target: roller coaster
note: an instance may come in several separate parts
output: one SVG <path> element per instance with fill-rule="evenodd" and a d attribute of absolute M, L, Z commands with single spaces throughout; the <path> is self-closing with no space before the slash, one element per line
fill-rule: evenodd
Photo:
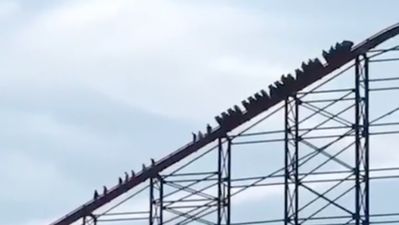
<path fill-rule="evenodd" d="M 399 102 L 392 93 L 399 90 L 399 77 L 382 75 L 391 72 L 398 58 L 399 44 L 395 45 L 395 38 L 399 33 L 399 24 L 395 24 L 356 44 L 346 40 L 335 44 L 327 51 L 322 51 L 322 58 L 309 59 L 291 74 L 284 75 L 265 90 L 260 91 L 215 117 L 215 127 L 208 124 L 203 131 L 192 133 L 192 139 L 188 143 L 160 160 L 152 160 L 148 166 L 143 164 L 141 172 L 130 171 L 112 187 L 104 186 L 102 191 L 96 191 L 90 200 L 53 223 L 52 225 L 87 224 L 180 224 L 234 224 L 239 225 L 262 224 L 318 224 L 322 225 L 347 224 L 363 225 L 374 224 L 399 224 L 398 195 L 395 191 L 381 195 L 387 203 L 374 205 L 370 195 L 372 183 L 380 181 L 397 188 L 393 183 L 399 176 L 399 167 L 372 167 L 370 149 L 377 155 L 380 148 L 393 148 L 397 146 L 397 141 L 385 146 L 383 142 L 373 141 L 372 137 L 393 137 L 399 133 L 396 113 L 399 109 Z M 252 212 L 233 201 L 248 192 L 260 196 L 271 193 L 281 197 L 277 204 L 262 207 L 255 204 L 250 206 L 259 209 L 259 216 L 251 216 Z M 259 176 L 247 175 L 240 166 L 234 167 L 232 162 L 240 163 L 238 158 L 232 157 L 233 149 L 243 161 L 252 155 L 248 147 L 261 152 L 269 151 L 271 157 L 262 158 L 263 165 L 251 165 L 261 171 Z M 279 158 L 283 167 L 269 172 L 264 170 L 276 165 Z M 386 93 L 385 97 L 377 96 L 375 101 L 371 100 L 373 93 Z M 372 78 L 371 67 L 383 72 L 373 71 L 376 75 Z M 375 189 L 386 193 L 383 185 Z M 377 110 L 373 111 L 371 103 L 375 104 Z"/>

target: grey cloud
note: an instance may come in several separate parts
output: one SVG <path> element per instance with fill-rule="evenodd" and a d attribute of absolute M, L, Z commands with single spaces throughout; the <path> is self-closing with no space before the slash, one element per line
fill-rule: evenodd
<path fill-rule="evenodd" d="M 154 4 L 136 1 L 86 1 L 35 2 L 18 0 L 18 7 L 6 17 L 0 17 L 0 24 L 4 33 L 0 37 L 2 50 L 0 54 L 0 125 L 5 129 L 0 129 L 0 177 L 6 184 L 0 199 L 4 203 L 1 209 L 5 214 L 0 224 L 42 224 L 42 220 L 59 216 L 90 198 L 93 190 L 104 184 L 114 184 L 118 175 L 131 168 L 139 168 L 142 162 L 149 162 L 150 157 L 160 158 L 190 140 L 190 130 L 202 128 L 216 114 L 270 83 L 282 73 L 292 71 L 304 58 L 317 56 L 325 45 L 343 38 L 360 39 L 388 24 L 396 14 L 389 14 L 377 21 L 369 19 L 369 27 L 358 30 L 358 26 L 367 16 L 367 10 L 351 17 L 352 23 L 340 19 L 344 13 L 352 12 L 354 8 L 344 8 L 338 17 L 333 13 L 341 10 L 340 6 L 328 5 L 334 9 L 322 13 L 313 8 L 315 3 L 295 5 L 294 10 L 285 4 L 251 4 L 226 1 L 221 3 L 165 2 L 158 1 Z"/>

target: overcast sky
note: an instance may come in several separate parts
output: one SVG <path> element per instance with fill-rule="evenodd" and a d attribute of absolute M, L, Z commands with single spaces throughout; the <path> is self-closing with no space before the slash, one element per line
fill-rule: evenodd
<path fill-rule="evenodd" d="M 49 223 L 92 197 L 92 190 L 106 184 L 112 184 L 123 171 L 141 167 L 141 162 L 148 162 L 150 157 L 160 158 L 190 140 L 190 131 L 201 129 L 218 113 L 269 84 L 283 73 L 292 71 L 305 59 L 319 55 L 321 51 L 337 41 L 347 39 L 357 42 L 382 29 L 399 21 L 398 1 L 308 1 L 303 4 L 297 1 L 201 1 L 67 0 L 51 1 L 0 0 L 0 180 L 2 185 L 0 195 L 0 225 L 37 225 Z"/>

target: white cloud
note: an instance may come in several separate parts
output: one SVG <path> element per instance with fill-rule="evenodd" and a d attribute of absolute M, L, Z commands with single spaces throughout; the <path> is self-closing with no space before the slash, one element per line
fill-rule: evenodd
<path fill-rule="evenodd" d="M 5 0 L 0 2 L 0 19 L 5 18 L 19 11 L 20 10 L 20 6 L 18 3 L 18 2 L 10 0 Z"/>

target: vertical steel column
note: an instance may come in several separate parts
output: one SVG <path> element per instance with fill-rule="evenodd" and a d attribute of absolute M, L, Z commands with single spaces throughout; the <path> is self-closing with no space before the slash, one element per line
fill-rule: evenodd
<path fill-rule="evenodd" d="M 159 219 L 158 224 L 161 225 L 163 224 L 163 196 L 164 194 L 163 187 L 164 189 L 163 184 L 164 182 L 162 177 L 160 176 L 158 176 L 159 186 Z"/>
<path fill-rule="evenodd" d="M 355 132 L 355 166 L 354 170 L 355 176 L 355 213 L 354 217 L 356 225 L 369 225 L 369 78 L 368 59 L 366 55 L 363 55 L 363 60 L 359 57 L 356 58 L 355 64 L 355 99 L 356 103 L 355 108 L 355 122 L 354 126 Z"/>
<path fill-rule="evenodd" d="M 227 202 L 227 206 L 226 225 L 230 225 L 231 223 L 231 153 L 232 155 L 231 150 L 232 143 L 230 138 L 228 138 L 227 155 L 227 161 L 228 165 L 227 166 L 227 176 L 225 179 L 225 180 L 227 183 L 227 194 L 226 198 Z"/>
<path fill-rule="evenodd" d="M 361 195 L 360 188 L 360 138 L 359 134 L 360 120 L 359 116 L 361 99 L 360 98 L 360 78 L 361 74 L 360 69 L 361 71 L 360 59 L 358 56 L 355 61 L 355 123 L 354 127 L 355 131 L 355 166 L 354 170 L 355 176 L 355 213 L 354 217 L 356 225 L 360 225 L 360 193 Z"/>
<path fill-rule="evenodd" d="M 290 199 L 289 178 L 289 148 L 289 134 L 288 136 L 289 128 L 289 123 L 288 119 L 289 113 L 288 114 L 289 108 L 289 101 L 288 97 L 285 101 L 284 110 L 285 116 L 284 120 L 285 134 L 284 140 L 285 138 L 284 145 L 284 175 L 285 173 L 284 180 L 284 224 L 286 225 L 290 224 L 291 220 L 289 219 L 291 218 L 290 213 L 291 212 L 289 204 L 290 204 Z"/>
<path fill-rule="evenodd" d="M 298 144 L 300 139 L 298 129 L 298 121 L 299 119 L 298 114 L 300 101 L 295 96 L 291 96 L 293 97 L 288 97 L 285 101 L 285 117 L 284 121 L 285 127 L 285 158 L 284 156 L 285 164 L 285 182 L 284 180 L 285 192 L 284 194 L 285 198 L 284 213 L 284 217 L 285 225 L 291 224 L 298 225 L 299 191 L 299 157 L 299 153 Z"/>
<path fill-rule="evenodd" d="M 295 225 L 299 224 L 298 220 L 299 216 L 298 214 L 299 206 L 299 186 L 300 182 L 299 177 L 299 143 L 300 139 L 299 134 L 299 114 L 298 116 L 300 100 L 295 97 L 294 95 L 294 129 L 295 135 L 294 139 L 295 153 L 295 162 L 293 165 L 295 169 L 294 179 L 295 185 L 295 215 L 294 222 L 295 220 Z"/>
<path fill-rule="evenodd" d="M 150 181 L 149 190 L 149 225 L 153 225 L 154 223 L 154 214 L 153 205 L 155 204 L 154 193 L 154 178 L 151 177 L 149 183 Z"/>
<path fill-rule="evenodd" d="M 163 224 L 163 178 L 159 175 L 157 175 L 157 176 L 150 179 L 150 199 L 149 220 L 149 224 L 152 225 L 159 225 Z M 159 192 L 157 197 L 155 192 Z"/>
<path fill-rule="evenodd" d="M 218 175 L 218 190 L 217 209 L 217 225 L 221 225 L 222 219 L 222 207 L 223 196 L 224 198 L 222 191 L 223 186 L 222 173 L 222 169 L 223 151 L 223 143 L 221 138 L 219 138 L 218 141 L 218 169 L 217 167 Z"/>
<path fill-rule="evenodd" d="M 363 121 L 364 129 L 363 136 L 365 140 L 364 145 L 365 150 L 364 163 L 364 168 L 365 196 L 365 201 L 364 214 L 365 216 L 364 221 L 364 225 L 369 225 L 370 223 L 370 210 L 369 205 L 370 207 L 369 196 L 369 161 L 369 60 L 366 54 L 364 54 L 364 80 L 363 78 L 364 86 L 364 97 L 365 95 L 364 104 L 364 123 Z"/>
<path fill-rule="evenodd" d="M 217 215 L 217 224 L 219 225 L 224 224 L 229 225 L 231 222 L 231 163 L 231 140 L 227 137 L 227 147 L 223 147 L 223 141 L 220 137 L 218 140 L 218 184 Z"/>
<path fill-rule="evenodd" d="M 92 214 L 91 216 L 93 220 L 93 225 L 97 225 L 97 217 L 96 216 Z"/>

